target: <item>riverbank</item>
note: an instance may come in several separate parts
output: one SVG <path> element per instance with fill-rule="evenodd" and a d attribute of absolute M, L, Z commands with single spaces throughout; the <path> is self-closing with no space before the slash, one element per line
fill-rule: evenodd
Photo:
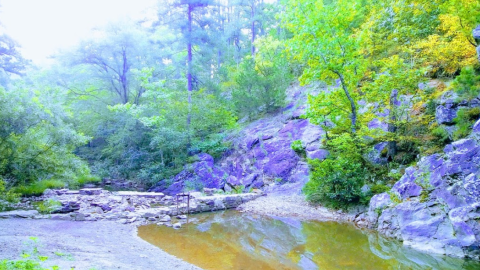
<path fill-rule="evenodd" d="M 0 259 L 19 259 L 22 251 L 29 249 L 25 244 L 31 242 L 30 237 L 36 237 L 38 242 L 38 248 L 40 255 L 49 257 L 44 266 L 58 265 L 61 269 L 127 269 L 160 269 L 168 269 L 193 270 L 202 269 L 183 261 L 144 241 L 137 236 L 137 227 L 132 225 L 126 225 L 111 221 L 82 222 L 55 220 L 10 219 L 0 220 Z"/>
<path fill-rule="evenodd" d="M 313 205 L 307 202 L 304 195 L 300 192 L 304 183 L 300 182 L 296 183 L 290 183 L 282 185 L 276 185 L 265 190 L 265 195 L 254 200 L 249 201 L 242 204 L 236 209 L 240 211 L 269 216 L 290 217 L 305 221 L 306 220 L 328 221 L 349 222 L 353 222 L 357 223 L 356 219 L 360 213 L 364 212 L 368 209 L 360 207 L 347 212 L 340 210 L 334 210 L 318 205 Z"/>

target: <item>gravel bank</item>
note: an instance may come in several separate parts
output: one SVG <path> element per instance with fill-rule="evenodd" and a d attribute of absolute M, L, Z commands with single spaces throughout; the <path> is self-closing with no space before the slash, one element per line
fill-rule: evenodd
<path fill-rule="evenodd" d="M 29 237 L 37 237 L 40 254 L 49 257 L 45 266 L 57 265 L 62 269 L 93 269 L 97 270 L 104 269 L 172 269 L 187 270 L 201 269 L 177 258 L 144 241 L 137 237 L 136 227 L 108 221 L 87 222 L 50 220 L 13 219 L 0 220 L 0 259 L 19 259 L 22 251 L 28 249 L 24 243 L 29 242 Z M 61 256 L 56 255 L 55 252 L 65 254 Z"/>
<path fill-rule="evenodd" d="M 337 221 L 342 221 L 353 220 L 355 216 L 351 214 L 346 214 L 342 212 L 331 210 L 321 206 L 313 206 L 306 202 L 305 197 L 300 194 L 294 194 L 284 195 L 277 193 L 272 193 L 241 205 L 237 209 L 243 212 L 249 212 L 262 215 L 266 215 L 297 218 L 302 220 Z"/>

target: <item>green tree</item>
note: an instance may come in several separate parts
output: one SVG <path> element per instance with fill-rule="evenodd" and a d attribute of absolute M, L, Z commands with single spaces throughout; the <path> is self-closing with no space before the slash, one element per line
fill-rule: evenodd
<path fill-rule="evenodd" d="M 320 80 L 332 81 L 338 79 L 341 90 L 333 87 L 329 92 L 325 92 L 317 97 L 310 100 L 312 109 L 310 115 L 315 123 L 321 123 L 325 119 L 318 119 L 318 115 L 324 116 L 340 124 L 337 119 L 346 117 L 350 119 L 350 131 L 355 133 L 357 126 L 357 101 L 358 97 L 357 88 L 364 75 L 366 64 L 364 57 L 360 52 L 360 44 L 358 38 L 355 34 L 357 29 L 364 20 L 364 8 L 361 1 L 351 1 L 341 0 L 328 2 L 320 0 L 315 1 L 293 0 L 288 3 L 283 21 L 285 26 L 294 36 L 287 42 L 287 50 L 298 60 L 307 64 L 300 79 L 304 83 Z"/>

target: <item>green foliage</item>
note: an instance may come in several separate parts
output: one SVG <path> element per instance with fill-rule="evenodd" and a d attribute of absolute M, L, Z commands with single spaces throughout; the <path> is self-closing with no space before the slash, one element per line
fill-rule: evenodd
<path fill-rule="evenodd" d="M 383 184 L 374 184 L 376 185 L 372 185 L 370 189 L 373 195 L 378 194 L 386 192 L 390 190 L 391 188 Z"/>
<path fill-rule="evenodd" d="M 453 137 L 454 140 L 458 140 L 463 138 L 467 136 L 471 133 L 471 129 L 476 120 L 480 117 L 480 108 L 477 107 L 473 108 L 461 108 L 457 111 L 457 115 L 454 119 L 454 121 L 458 129 L 454 132 Z"/>
<path fill-rule="evenodd" d="M 97 184 L 101 182 L 101 178 L 97 176 L 87 175 L 81 175 L 77 177 L 75 182 L 75 186 L 81 187 L 85 185 L 86 184 Z"/>
<path fill-rule="evenodd" d="M 258 117 L 259 114 L 272 112 L 282 107 L 285 102 L 285 91 L 292 79 L 288 61 L 282 53 L 282 45 L 280 41 L 276 40 L 271 37 L 257 40 L 258 52 L 255 58 L 250 57 L 246 57 L 238 67 L 231 67 L 229 70 L 230 81 L 225 82 L 223 86 L 227 91 L 230 90 L 234 109 L 238 116 L 252 118 L 253 116 Z"/>
<path fill-rule="evenodd" d="M 415 183 L 422 188 L 420 195 L 420 202 L 424 202 L 428 201 L 429 195 L 433 187 L 430 183 L 430 173 L 428 170 L 428 168 L 426 168 L 422 174 L 415 180 Z"/>
<path fill-rule="evenodd" d="M 246 190 L 244 185 L 238 185 L 240 186 L 235 186 L 232 190 L 232 194 L 241 194 L 245 192 Z"/>
<path fill-rule="evenodd" d="M 477 97 L 480 93 L 480 75 L 477 75 L 473 67 L 469 66 L 468 67 L 464 67 L 461 71 L 460 75 L 456 77 L 454 81 L 452 86 L 454 90 L 459 96 L 459 98 L 463 100 L 463 99 L 470 100 Z"/>
<path fill-rule="evenodd" d="M 195 180 L 188 180 L 184 182 L 184 187 L 183 191 L 185 192 L 192 191 L 199 191 L 203 190 L 204 186 L 202 182 L 198 179 L 193 179 Z"/>
<path fill-rule="evenodd" d="M 37 206 L 39 212 L 43 214 L 49 214 L 56 210 L 58 210 L 62 205 L 60 201 L 50 198 L 50 199 L 40 202 Z"/>
<path fill-rule="evenodd" d="M 12 185 L 27 185 L 41 179 L 55 178 L 60 179 L 70 179 L 81 173 L 86 174 L 89 170 L 85 163 L 72 153 L 76 147 L 86 142 L 87 138 L 75 131 L 70 123 L 70 116 L 67 112 L 57 90 L 47 88 L 40 91 L 30 89 L 26 86 L 20 86 L 11 91 L 0 88 L 0 122 L 5 124 L 0 125 L 0 176 L 10 181 Z"/>
<path fill-rule="evenodd" d="M 368 172 L 363 164 L 363 158 L 355 140 L 350 134 L 346 133 L 335 138 L 328 142 L 327 147 L 331 154 L 328 158 L 322 161 L 318 160 L 309 160 L 311 173 L 310 180 L 305 186 L 303 191 L 306 195 L 308 200 L 318 203 L 322 203 L 329 207 L 338 208 L 345 208 L 349 206 L 360 202 L 362 197 L 361 188 L 365 181 Z"/>
<path fill-rule="evenodd" d="M 395 192 L 391 191 L 387 191 L 388 195 L 389 193 L 390 199 L 395 205 L 396 205 L 401 203 L 402 201 L 402 200 L 399 194 Z"/>
<path fill-rule="evenodd" d="M 306 157 L 306 151 L 304 146 L 303 145 L 301 140 L 296 140 L 292 142 L 291 145 L 292 150 L 293 150 L 298 154 L 303 157 Z"/>
<path fill-rule="evenodd" d="M 29 185 L 21 185 L 14 188 L 13 187 L 14 192 L 21 194 L 23 196 L 29 197 L 34 196 L 41 196 L 46 189 L 59 189 L 67 187 L 64 181 L 56 180 L 40 180 L 42 181 L 35 182 Z"/>
<path fill-rule="evenodd" d="M 7 190 L 5 186 L 5 182 L 0 177 L 0 212 L 10 210 L 10 208 L 9 204 L 12 203 L 18 203 L 19 201 L 19 194 L 16 193 L 11 190 Z"/>
<path fill-rule="evenodd" d="M 5 259 L 0 261 L 0 270 L 57 270 L 60 268 L 57 266 L 53 266 L 50 268 L 44 268 L 41 264 L 47 260 L 48 260 L 48 256 L 43 256 L 39 254 L 37 244 L 38 246 L 38 240 L 34 237 L 30 237 L 30 242 L 26 243 L 31 250 L 31 252 L 25 252 L 21 254 L 22 259 L 16 260 L 9 260 Z"/>

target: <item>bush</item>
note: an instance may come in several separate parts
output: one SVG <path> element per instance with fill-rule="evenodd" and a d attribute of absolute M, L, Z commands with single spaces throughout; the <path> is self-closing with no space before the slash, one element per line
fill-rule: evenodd
<path fill-rule="evenodd" d="M 41 196 L 45 190 L 46 189 L 58 189 L 65 188 L 65 183 L 59 180 L 44 180 L 33 183 L 27 186 L 19 186 L 14 188 L 14 192 L 21 194 L 21 195 L 26 197 L 37 196 Z"/>
<path fill-rule="evenodd" d="M 82 187 L 87 184 L 97 184 L 101 182 L 101 178 L 97 176 L 87 175 L 82 175 L 78 177 L 77 177 L 74 182 L 69 184 L 69 188 L 78 188 Z"/>
<path fill-rule="evenodd" d="M 292 150 L 293 150 L 298 154 L 303 157 L 307 156 L 306 155 L 306 152 L 304 147 L 301 141 L 302 140 L 296 140 L 292 142 L 291 145 Z"/>
<path fill-rule="evenodd" d="M 360 149 L 353 136 L 347 133 L 339 136 L 327 142 L 327 147 L 331 154 L 326 160 L 309 160 L 311 173 L 309 182 L 305 186 L 303 191 L 306 195 L 308 200 L 317 203 L 321 203 L 329 207 L 336 208 L 347 208 L 348 206 L 360 203 L 363 196 L 361 190 L 367 176 L 367 170 L 363 163 Z"/>
<path fill-rule="evenodd" d="M 455 78 L 453 85 L 454 91 L 458 94 L 460 99 L 465 99 L 470 100 L 476 97 L 480 94 L 480 76 L 477 75 L 473 67 L 464 67 L 461 71 L 460 75 Z"/>
<path fill-rule="evenodd" d="M 10 203 L 17 203 L 19 200 L 19 194 L 15 193 L 10 190 L 7 191 L 5 187 L 5 183 L 0 177 L 0 212 L 10 210 Z"/>
<path fill-rule="evenodd" d="M 457 113 L 457 117 L 453 120 L 457 126 L 457 130 L 454 132 L 453 137 L 454 140 L 458 140 L 463 138 L 467 136 L 471 133 L 471 130 L 473 125 L 480 115 L 480 108 L 476 107 L 477 108 L 463 108 L 459 109 Z"/>
<path fill-rule="evenodd" d="M 56 210 L 60 209 L 62 205 L 61 202 L 58 201 L 53 199 L 48 199 L 48 200 L 40 202 L 37 207 L 38 207 L 38 211 L 43 214 L 49 214 Z"/>
<path fill-rule="evenodd" d="M 371 187 L 371 192 L 373 195 L 383 193 L 389 191 L 391 188 L 383 184 L 376 184 L 372 186 Z"/>

